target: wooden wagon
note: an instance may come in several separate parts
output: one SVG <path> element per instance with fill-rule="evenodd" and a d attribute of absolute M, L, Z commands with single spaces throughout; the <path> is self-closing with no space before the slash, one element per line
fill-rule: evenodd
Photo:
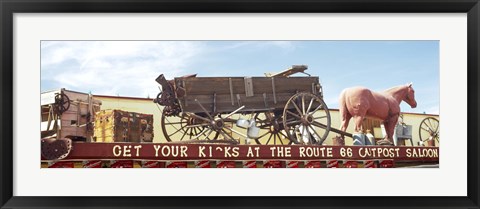
<path fill-rule="evenodd" d="M 164 135 L 167 141 L 184 142 L 239 143 L 242 138 L 248 141 L 252 140 L 259 144 L 289 144 L 293 143 L 310 144 L 322 144 L 328 135 L 331 121 L 329 111 L 323 100 L 322 87 L 318 77 L 309 75 L 304 72 L 308 67 L 304 65 L 297 65 L 277 74 L 268 74 L 264 77 L 196 77 L 196 75 L 177 77 L 172 80 L 167 81 L 162 73 L 156 80 L 163 87 L 154 102 L 164 107 L 161 122 Z M 290 76 L 296 73 L 303 73 L 308 76 Z"/>
<path fill-rule="evenodd" d="M 69 138 L 75 141 L 84 141 L 91 142 L 93 135 L 93 124 L 95 112 L 100 110 L 101 103 L 99 100 L 95 100 L 91 94 L 84 93 L 63 89 L 49 91 L 41 93 L 41 137 L 43 138 L 53 136 L 58 139 L 63 138 Z"/>

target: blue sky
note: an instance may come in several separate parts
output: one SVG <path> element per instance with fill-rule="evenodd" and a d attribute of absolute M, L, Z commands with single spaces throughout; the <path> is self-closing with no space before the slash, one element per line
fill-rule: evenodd
<path fill-rule="evenodd" d="M 431 113 L 436 115 L 439 111 L 439 41 L 434 41 L 41 41 L 41 91 L 62 88 L 96 94 L 141 97 L 154 97 L 159 91 L 154 79 L 160 74 L 165 74 L 168 79 L 178 76 L 196 73 L 200 76 L 264 76 L 264 72 L 279 72 L 293 65 L 308 65 L 307 73 L 320 78 L 324 91 L 324 99 L 329 108 L 338 108 L 338 97 L 343 89 L 354 86 L 364 86 L 377 91 L 412 82 L 416 93 L 417 108 L 413 109 L 403 102 L 401 106 L 403 112 Z"/>

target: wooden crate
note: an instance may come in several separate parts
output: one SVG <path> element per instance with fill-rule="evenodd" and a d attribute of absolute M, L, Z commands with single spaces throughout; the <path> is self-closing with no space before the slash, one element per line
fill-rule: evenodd
<path fill-rule="evenodd" d="M 153 114 L 144 114 L 140 113 L 130 112 L 119 110 L 102 110 L 96 113 L 94 133 L 94 138 L 95 142 L 153 142 Z"/>

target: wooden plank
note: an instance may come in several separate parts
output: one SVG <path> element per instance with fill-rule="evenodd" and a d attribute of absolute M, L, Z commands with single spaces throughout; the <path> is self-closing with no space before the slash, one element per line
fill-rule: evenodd
<path fill-rule="evenodd" d="M 175 79 L 177 87 L 185 85 L 186 95 L 213 95 L 213 93 L 222 94 L 230 94 L 230 79 L 231 81 L 231 86 L 233 90 L 233 94 L 246 94 L 245 89 L 245 81 L 243 77 L 197 77 L 193 78 L 177 78 Z M 313 76 L 311 77 L 275 77 L 275 87 L 277 93 L 296 92 L 312 92 L 312 83 L 318 83 L 319 79 Z M 253 89 L 254 94 L 269 92 L 270 94 L 272 91 L 272 78 L 264 77 L 252 77 Z"/>
<path fill-rule="evenodd" d="M 292 67 L 281 72 L 275 74 L 269 73 L 265 73 L 270 77 L 286 77 L 294 74 L 300 72 L 304 73 L 304 71 L 309 67 L 305 65 L 293 65 Z"/>
<path fill-rule="evenodd" d="M 240 106 L 239 106 L 235 100 L 235 105 L 231 105 L 231 96 L 227 94 L 219 95 L 217 94 L 216 104 L 217 112 L 229 113 L 235 110 L 242 105 L 245 105 L 245 108 L 239 112 L 249 112 L 261 109 L 271 109 L 271 108 L 284 110 L 283 109 L 286 103 L 295 93 L 283 93 L 277 95 L 277 104 L 274 104 L 273 97 L 271 93 L 266 93 L 266 99 L 267 107 L 265 104 L 263 94 L 256 94 L 252 97 L 247 97 L 243 94 L 244 95 L 239 95 L 241 102 Z M 213 96 L 205 95 L 190 95 L 179 100 L 183 106 L 183 111 L 188 112 L 197 113 L 204 112 L 200 107 L 195 100 L 198 100 L 208 111 L 213 111 Z M 189 105 L 187 106 L 183 105 L 186 101 Z"/>

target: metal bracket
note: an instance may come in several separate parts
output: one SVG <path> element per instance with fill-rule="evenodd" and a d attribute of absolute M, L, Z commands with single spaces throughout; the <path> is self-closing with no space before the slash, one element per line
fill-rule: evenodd
<path fill-rule="evenodd" d="M 268 108 L 267 100 L 267 96 L 266 93 L 263 93 L 264 104 L 265 108 Z"/>
<path fill-rule="evenodd" d="M 236 94 L 238 106 L 242 106 L 240 96 L 239 94 Z"/>
<path fill-rule="evenodd" d="M 271 77 L 272 85 L 272 89 L 274 104 L 277 104 L 276 94 L 275 85 L 274 77 Z"/>
<path fill-rule="evenodd" d="M 218 112 L 216 110 L 216 95 L 217 97 L 216 92 L 214 92 L 213 97 L 213 113 L 214 113 Z"/>
<path fill-rule="evenodd" d="M 187 100 L 187 91 L 185 90 L 184 99 L 185 97 L 184 101 L 185 100 L 184 104 L 185 102 L 185 107 L 189 106 L 188 105 Z M 186 88 L 185 83 L 185 80 L 182 80 L 182 84 L 183 88 L 187 89 Z"/>
<path fill-rule="evenodd" d="M 229 84 L 230 92 L 232 107 L 234 104 L 234 96 L 233 89 L 232 80 L 233 79 L 229 78 Z"/>
<path fill-rule="evenodd" d="M 244 77 L 245 89 L 246 97 L 250 97 L 254 96 L 253 87 L 253 81 L 251 77 Z"/>

